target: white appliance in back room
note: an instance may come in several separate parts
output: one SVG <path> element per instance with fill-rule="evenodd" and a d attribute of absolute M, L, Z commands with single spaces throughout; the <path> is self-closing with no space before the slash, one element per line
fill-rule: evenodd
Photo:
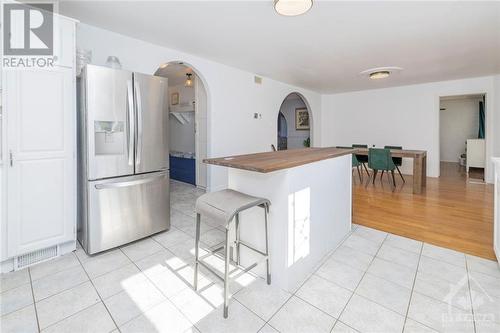
<path fill-rule="evenodd" d="M 78 166 L 78 239 L 88 254 L 93 254 L 131 242 L 168 229 L 170 224 L 169 177 L 168 152 L 168 115 L 165 111 L 164 99 L 167 89 L 167 79 L 149 75 L 93 65 L 86 65 L 79 83 Z"/>

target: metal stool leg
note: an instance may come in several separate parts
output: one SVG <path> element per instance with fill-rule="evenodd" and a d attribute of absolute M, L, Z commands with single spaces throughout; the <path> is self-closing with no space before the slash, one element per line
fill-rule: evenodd
<path fill-rule="evenodd" d="M 195 247 L 195 259 L 194 280 L 194 290 L 197 290 L 198 278 L 199 255 L 199 248 L 200 234 L 201 222 L 201 218 L 200 214 L 196 214 L 196 226 Z"/>
<path fill-rule="evenodd" d="M 271 283 L 270 264 L 269 252 L 268 235 L 268 219 L 269 207 L 267 204 L 264 206 L 265 214 L 265 233 L 266 249 L 266 253 L 267 257 L 266 259 L 267 279 L 267 284 L 270 285 Z"/>
<path fill-rule="evenodd" d="M 228 306 L 229 284 L 229 248 L 230 250 L 229 241 L 229 229 L 226 228 L 225 251 L 225 261 L 224 282 L 224 304 L 223 317 L 226 318 L 228 317 Z"/>
<path fill-rule="evenodd" d="M 236 238 L 236 262 L 239 266 L 241 264 L 240 261 L 240 229 L 239 212 L 235 217 L 235 224 L 236 232 L 235 230 Z"/>

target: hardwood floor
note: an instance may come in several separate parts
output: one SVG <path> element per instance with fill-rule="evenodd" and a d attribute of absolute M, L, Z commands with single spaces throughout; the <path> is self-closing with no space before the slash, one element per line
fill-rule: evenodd
<path fill-rule="evenodd" d="M 493 248 L 493 185 L 467 182 L 465 172 L 453 163 L 442 163 L 441 168 L 441 178 L 427 178 L 427 188 L 423 194 L 412 194 L 412 176 L 405 176 L 406 184 L 402 184 L 401 178 L 396 178 L 397 188 L 393 193 L 385 175 L 382 184 L 378 176 L 374 186 L 370 183 L 366 189 L 364 184 L 360 184 L 356 172 L 353 176 L 353 222 L 362 225 L 459 251 L 490 259 L 495 259 Z M 365 173 L 364 182 L 368 179 Z"/>

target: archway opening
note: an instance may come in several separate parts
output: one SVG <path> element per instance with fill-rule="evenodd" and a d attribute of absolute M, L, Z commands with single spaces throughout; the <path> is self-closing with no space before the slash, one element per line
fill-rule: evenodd
<path fill-rule="evenodd" d="M 208 179 L 207 166 L 202 162 L 207 156 L 208 128 L 208 107 L 207 90 L 202 80 L 198 74 L 191 66 L 179 61 L 172 61 L 159 66 L 154 75 L 168 78 L 168 90 L 164 93 L 167 95 L 165 109 L 169 114 L 169 149 L 170 177 L 175 180 L 191 184 L 203 189 L 207 189 Z"/>
<path fill-rule="evenodd" d="M 277 138 L 278 150 L 297 149 L 311 146 L 311 114 L 306 102 L 300 94 L 296 93 L 291 93 L 285 98 L 280 107 L 277 122 Z"/>

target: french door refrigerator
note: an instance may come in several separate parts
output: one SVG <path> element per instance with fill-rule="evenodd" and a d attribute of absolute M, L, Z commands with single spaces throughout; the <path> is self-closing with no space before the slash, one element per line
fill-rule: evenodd
<path fill-rule="evenodd" d="M 83 69 L 79 84 L 79 126 L 78 141 L 79 148 L 78 189 L 78 240 L 88 254 L 94 254 L 169 229 L 170 225 L 169 171 L 168 158 L 168 115 L 165 110 L 165 105 L 167 90 L 167 79 L 154 76 L 92 65 L 88 65 Z"/>

